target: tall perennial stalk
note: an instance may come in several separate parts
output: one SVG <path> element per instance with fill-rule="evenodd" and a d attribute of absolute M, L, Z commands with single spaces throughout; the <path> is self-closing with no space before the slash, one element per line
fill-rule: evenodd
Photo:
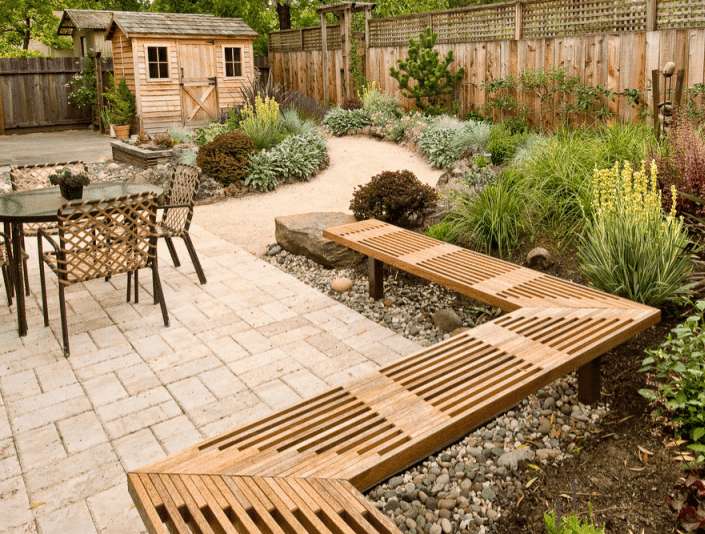
<path fill-rule="evenodd" d="M 649 305 L 658 306 L 670 301 L 687 289 L 684 283 L 690 269 L 690 261 L 692 253 L 686 249 L 690 242 L 681 218 L 676 217 L 675 188 L 670 191 L 674 200 L 669 214 L 663 213 L 661 193 L 657 183 L 658 169 L 652 160 L 648 174 L 643 161 L 641 169 L 634 173 L 628 161 L 621 166 L 618 162 L 612 169 L 599 170 L 595 169 L 593 179 L 592 219 L 587 226 L 579 256 L 584 275 L 599 289 Z"/>

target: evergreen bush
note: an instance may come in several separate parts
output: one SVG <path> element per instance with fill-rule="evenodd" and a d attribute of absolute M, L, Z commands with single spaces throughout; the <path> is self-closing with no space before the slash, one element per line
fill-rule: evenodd
<path fill-rule="evenodd" d="M 200 147 L 197 158 L 197 165 L 208 175 L 217 181 L 226 186 L 237 181 L 245 179 L 247 166 L 250 156 L 259 152 L 250 138 L 238 132 L 229 132 L 216 136 L 214 140 Z"/>
<path fill-rule="evenodd" d="M 398 68 L 390 67 L 390 75 L 399 82 L 399 87 L 404 97 L 409 98 L 414 98 L 416 106 L 426 114 L 441 114 L 443 109 L 443 96 L 452 93 L 454 84 L 461 79 L 465 71 L 461 67 L 456 73 L 452 73 L 447 69 L 454 60 L 453 53 L 450 49 L 441 62 L 439 52 L 432 50 L 439 36 L 428 28 L 419 35 L 419 42 L 409 39 L 408 59 L 404 60 L 397 60 Z M 412 78 L 416 83 L 410 85 Z"/>
<path fill-rule="evenodd" d="M 423 221 L 426 211 L 436 206 L 438 196 L 434 188 L 421 182 L 413 173 L 407 170 L 400 171 L 385 171 L 373 177 L 370 182 L 355 189 L 350 207 L 357 220 L 373 218 L 404 227 L 412 227 L 419 226 Z"/>

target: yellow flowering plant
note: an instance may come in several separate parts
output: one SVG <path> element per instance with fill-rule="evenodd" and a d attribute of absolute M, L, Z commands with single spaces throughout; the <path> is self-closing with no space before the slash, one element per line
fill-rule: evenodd
<path fill-rule="evenodd" d="M 663 305 L 686 291 L 685 280 L 690 271 L 692 253 L 688 249 L 690 242 L 681 218 L 676 217 L 676 190 L 671 191 L 673 202 L 669 213 L 663 212 L 661 192 L 658 186 L 658 170 L 653 160 L 647 172 L 646 162 L 642 161 L 641 169 L 635 172 L 628 162 L 618 163 L 611 169 L 595 169 L 592 182 L 593 195 L 591 220 L 588 222 L 579 252 L 581 267 L 588 279 L 599 289 L 652 306 Z"/>
<path fill-rule="evenodd" d="M 254 101 L 254 107 L 247 102 L 241 111 L 242 119 L 239 125 L 241 132 L 252 140 L 256 147 L 261 150 L 271 148 L 280 142 L 285 136 L 282 130 L 280 122 L 280 110 L 279 105 L 274 98 L 266 97 L 264 99 L 258 94 Z"/>

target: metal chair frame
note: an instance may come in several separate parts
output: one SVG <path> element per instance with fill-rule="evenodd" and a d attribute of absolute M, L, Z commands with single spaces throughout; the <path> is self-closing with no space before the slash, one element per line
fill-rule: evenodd
<path fill-rule="evenodd" d="M 165 240 L 175 267 L 180 267 L 180 262 L 173 243 L 172 239 L 178 237 L 183 239 L 201 284 L 205 284 L 207 281 L 189 233 L 194 210 L 195 197 L 200 181 L 200 172 L 198 168 L 192 165 L 178 164 L 174 170 L 170 181 L 170 185 L 165 194 L 165 205 L 160 205 L 158 209 L 163 209 L 162 217 L 157 227 L 158 235 Z"/>
<path fill-rule="evenodd" d="M 5 286 L 7 300 L 9 306 L 11 306 L 14 293 L 14 288 L 9 267 L 10 261 L 10 252 L 9 247 L 10 241 L 8 237 L 4 232 L 0 232 L 0 237 L 2 237 L 2 243 L 0 243 L 0 269 L 2 272 L 3 281 Z"/>
<path fill-rule="evenodd" d="M 69 357 L 69 342 L 64 287 L 94 279 L 111 277 L 123 273 L 128 274 L 127 303 L 131 297 L 130 275 L 135 274 L 134 302 L 138 303 L 138 270 L 144 268 L 152 268 L 154 305 L 159 302 L 165 326 L 169 327 L 169 319 L 158 270 L 156 220 L 157 207 L 154 194 L 149 192 L 109 199 L 68 202 L 57 211 L 59 244 L 45 229 L 38 229 L 38 246 L 43 313 L 45 326 L 49 325 L 45 275 L 44 268 L 45 264 L 57 275 L 59 294 L 64 356 Z M 44 252 L 44 241 L 51 246 L 50 252 Z"/>
<path fill-rule="evenodd" d="M 87 166 L 85 162 L 78 160 L 49 164 L 40 164 L 20 166 L 12 166 L 10 172 L 10 179 L 13 192 L 18 192 L 51 187 L 49 176 L 61 168 L 68 167 L 73 172 L 87 172 Z M 54 235 L 58 232 L 55 223 L 24 223 L 22 227 L 21 241 L 23 251 L 25 250 L 24 241 L 24 236 L 36 237 L 39 227 Z M 23 252 L 23 266 L 25 294 L 29 297 L 30 293 L 27 264 L 29 256 Z"/>

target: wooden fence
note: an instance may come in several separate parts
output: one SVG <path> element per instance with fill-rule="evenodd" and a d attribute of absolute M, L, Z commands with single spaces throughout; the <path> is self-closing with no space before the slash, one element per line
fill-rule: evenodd
<path fill-rule="evenodd" d="M 76 124 L 87 124 L 92 121 L 90 109 L 81 109 L 67 101 L 73 76 L 82 69 L 84 58 L 68 58 L 32 58 L 0 59 L 0 134 L 12 130 L 35 127 L 49 127 Z M 112 58 L 104 58 L 103 63 L 103 70 L 112 70 Z"/>
<path fill-rule="evenodd" d="M 483 81 L 518 73 L 528 67 L 565 67 L 569 73 L 594 86 L 601 83 L 618 93 L 627 88 L 644 90 L 651 80 L 651 72 L 671 60 L 686 71 L 685 86 L 705 82 L 705 0 L 687 0 L 671 1 L 536 0 L 479 6 L 399 17 L 369 20 L 364 59 L 366 77 L 385 91 L 400 96 L 398 82 L 389 76 L 389 67 L 407 56 L 408 38 L 415 38 L 428 26 L 440 35 L 436 47 L 442 55 L 453 49 L 455 60 L 450 69 L 464 67 L 465 73 L 452 96 L 465 112 L 485 104 L 485 94 L 480 88 Z M 342 64 L 339 52 L 329 53 L 334 59 L 328 72 L 323 75 L 320 54 L 320 27 L 270 34 L 270 72 L 276 81 L 302 91 L 321 100 L 323 79 L 328 83 L 331 104 L 339 104 L 342 99 L 340 68 Z M 620 118 L 631 119 L 634 111 L 621 96 L 611 107 Z M 518 97 L 535 110 L 537 102 L 520 92 Z M 413 106 L 413 101 L 406 101 L 407 108 Z"/>

